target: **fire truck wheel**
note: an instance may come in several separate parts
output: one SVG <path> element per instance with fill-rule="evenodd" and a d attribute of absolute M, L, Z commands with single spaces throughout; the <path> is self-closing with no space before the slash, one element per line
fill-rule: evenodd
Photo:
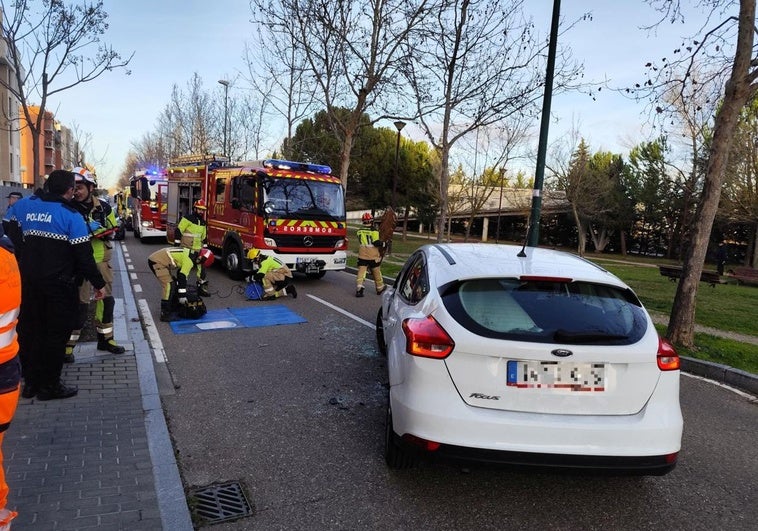
<path fill-rule="evenodd" d="M 241 280 L 244 276 L 244 272 L 242 268 L 243 259 L 241 250 L 238 244 L 232 241 L 227 244 L 224 249 L 224 264 L 229 276 L 233 280 Z"/>

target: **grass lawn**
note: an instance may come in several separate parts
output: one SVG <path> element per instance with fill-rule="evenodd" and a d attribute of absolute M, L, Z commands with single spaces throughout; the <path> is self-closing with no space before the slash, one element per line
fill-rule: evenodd
<path fill-rule="evenodd" d="M 713 287 L 701 282 L 697 295 L 696 324 L 739 334 L 758 336 L 758 287 L 733 284 L 724 284 Z M 660 275 L 656 265 L 668 261 L 630 256 L 597 254 L 586 256 L 620 278 L 632 287 L 648 310 L 655 313 L 670 315 L 677 284 Z M 696 333 L 694 350 L 677 347 L 681 355 L 724 364 L 753 373 L 758 375 L 758 345 L 721 338 L 706 334 Z M 394 279 L 408 256 L 418 247 L 427 243 L 435 243 L 436 239 L 428 239 L 424 236 L 409 235 L 405 242 L 400 235 L 396 233 L 391 255 L 386 257 L 382 265 L 382 272 L 385 278 Z M 355 252 L 356 242 L 355 232 L 357 225 L 349 228 L 350 250 Z M 351 253 L 348 259 L 348 266 L 357 266 L 357 257 Z M 661 334 L 665 334 L 665 326 L 658 327 Z"/>

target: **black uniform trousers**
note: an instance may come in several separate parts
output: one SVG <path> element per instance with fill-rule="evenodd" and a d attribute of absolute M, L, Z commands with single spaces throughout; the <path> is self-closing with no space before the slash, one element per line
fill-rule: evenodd
<path fill-rule="evenodd" d="M 78 294 L 75 282 L 66 280 L 26 281 L 22 278 L 22 300 L 17 328 L 19 341 L 19 354 L 25 384 L 40 388 L 57 384 L 60 380 L 67 341 L 74 327 L 77 313 Z"/>

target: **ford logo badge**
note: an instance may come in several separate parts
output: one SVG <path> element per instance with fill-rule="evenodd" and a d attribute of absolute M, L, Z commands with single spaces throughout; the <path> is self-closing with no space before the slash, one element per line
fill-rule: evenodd
<path fill-rule="evenodd" d="M 567 357 L 573 355 L 573 352 L 569 350 L 565 349 L 556 349 L 552 351 L 551 350 L 551 354 L 558 357 Z"/>

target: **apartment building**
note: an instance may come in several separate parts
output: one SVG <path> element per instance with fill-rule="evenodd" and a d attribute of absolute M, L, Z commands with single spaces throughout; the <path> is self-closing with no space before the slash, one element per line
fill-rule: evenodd
<path fill-rule="evenodd" d="M 26 169 L 21 162 L 21 146 L 19 128 L 19 100 L 6 86 L 13 87 L 17 86 L 15 69 L 8 57 L 8 46 L 5 40 L 0 39 L 0 77 L 3 81 L 0 85 L 0 184 L 11 186 L 21 186 L 24 182 L 24 174 Z"/>

